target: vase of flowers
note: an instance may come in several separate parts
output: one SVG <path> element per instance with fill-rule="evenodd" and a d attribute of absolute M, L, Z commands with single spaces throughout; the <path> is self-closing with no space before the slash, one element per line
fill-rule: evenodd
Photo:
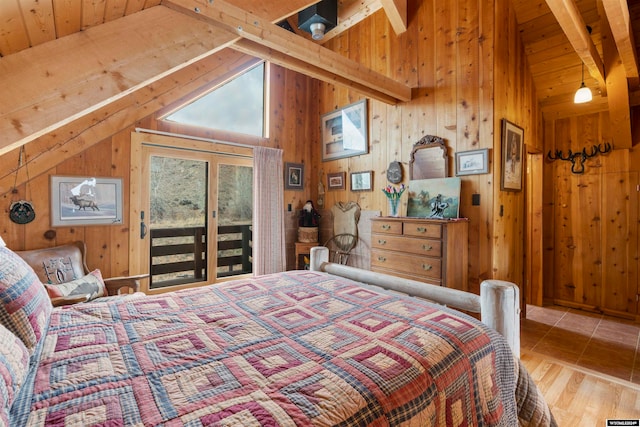
<path fill-rule="evenodd" d="M 402 184 L 398 187 L 390 185 L 382 189 L 383 192 L 387 198 L 389 205 L 389 216 L 395 217 L 399 217 L 399 206 L 400 198 L 404 191 L 409 188 Z"/>

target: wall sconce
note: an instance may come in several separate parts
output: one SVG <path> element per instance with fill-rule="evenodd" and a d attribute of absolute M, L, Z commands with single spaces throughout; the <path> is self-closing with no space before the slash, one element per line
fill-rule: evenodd
<path fill-rule="evenodd" d="M 323 38 L 325 33 L 337 26 L 337 0 L 322 0 L 322 1 L 303 10 L 298 13 L 298 29 L 311 33 L 314 40 L 319 40 Z"/>

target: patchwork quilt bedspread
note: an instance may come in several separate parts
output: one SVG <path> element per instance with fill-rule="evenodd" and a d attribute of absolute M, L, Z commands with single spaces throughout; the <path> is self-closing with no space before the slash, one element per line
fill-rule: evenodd
<path fill-rule="evenodd" d="M 533 382 L 500 336 L 471 317 L 427 302 L 362 286 L 349 280 L 317 272 L 295 271 L 153 296 L 83 304 L 53 310 L 46 338 L 36 354 L 37 361 L 11 410 L 12 426 L 334 426 L 386 426 L 471 425 L 502 426 L 553 424 L 553 419 Z"/>

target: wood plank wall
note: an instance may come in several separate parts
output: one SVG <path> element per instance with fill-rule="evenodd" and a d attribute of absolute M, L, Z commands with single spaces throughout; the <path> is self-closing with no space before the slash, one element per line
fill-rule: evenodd
<path fill-rule="evenodd" d="M 403 165 L 405 185 L 409 183 L 409 160 L 413 144 L 425 135 L 435 135 L 445 138 L 449 151 L 449 176 L 455 176 L 455 152 L 486 148 L 490 149 L 490 173 L 462 177 L 460 215 L 470 218 L 469 239 L 469 289 L 477 292 L 481 281 L 488 278 L 497 278 L 522 283 L 524 272 L 524 193 L 500 192 L 500 134 L 501 118 L 507 118 L 525 129 L 525 142 L 529 151 L 541 151 L 542 143 L 539 133 L 541 119 L 535 100 L 535 92 L 516 26 L 515 13 L 506 3 L 480 0 L 464 0 L 448 1 L 431 0 L 410 3 L 408 31 L 397 37 L 381 11 L 331 41 L 325 46 L 410 85 L 414 89 L 412 102 L 393 106 L 369 100 L 369 154 L 322 163 L 319 150 L 312 154 L 317 168 L 321 171 L 326 186 L 326 173 L 343 172 L 349 173 L 366 170 L 373 170 L 373 192 L 327 191 L 325 198 L 328 208 L 337 202 L 356 201 L 363 210 L 381 210 L 383 215 L 387 214 L 387 203 L 381 188 L 387 185 L 386 170 L 391 161 L 400 161 Z M 321 84 L 319 97 L 321 115 L 361 99 L 357 93 L 327 84 Z M 471 194 L 480 194 L 480 206 L 471 206 Z M 402 200 L 406 213 L 406 194 Z"/>
<path fill-rule="evenodd" d="M 584 164 L 584 174 L 571 173 L 571 163 L 567 161 L 545 162 L 543 203 L 545 223 L 544 240 L 544 298 L 549 302 L 631 318 L 637 318 L 638 270 L 639 249 L 638 244 L 638 194 L 640 153 L 633 148 L 616 149 L 608 113 L 602 112 L 545 121 L 545 149 L 553 153 L 560 149 L 566 157 L 570 149 L 574 153 L 586 148 L 589 153 L 594 145 L 610 142 L 615 145 L 612 152 L 588 159 Z"/>
<path fill-rule="evenodd" d="M 524 128 L 527 150 L 541 147 L 538 113 L 533 89 L 515 23 L 515 15 L 507 3 L 488 0 L 423 0 L 410 3 L 408 31 L 397 37 L 383 13 L 379 12 L 329 42 L 327 46 L 354 60 L 413 86 L 413 101 L 393 106 L 369 100 L 369 154 L 322 163 L 320 152 L 320 115 L 361 99 L 356 92 L 312 80 L 275 66 L 271 79 L 273 91 L 269 105 L 270 135 L 267 140 L 255 142 L 285 149 L 284 162 L 305 163 L 305 191 L 285 191 L 285 210 L 290 203 L 294 211 L 310 198 L 316 201 L 319 179 L 326 183 L 326 173 L 373 170 L 374 180 L 372 192 L 327 191 L 325 207 L 330 207 L 338 201 L 356 200 L 363 210 L 380 210 L 386 215 L 387 203 L 380 189 L 387 183 L 385 174 L 389 162 L 400 161 L 404 168 L 404 182 L 408 185 L 408 161 L 414 143 L 427 134 L 440 136 L 448 140 L 450 177 L 455 173 L 455 152 L 484 148 L 490 149 L 490 173 L 462 178 L 461 215 L 470 218 L 469 239 L 469 289 L 478 291 L 480 282 L 487 278 L 499 278 L 522 283 L 524 268 L 524 194 L 500 192 L 500 119 L 506 118 Z M 12 199 L 18 196 L 35 200 L 38 217 L 33 223 L 22 225 L 11 224 L 6 215 L 0 220 L 0 232 L 11 248 L 22 249 L 46 246 L 83 238 L 89 245 L 89 266 L 102 269 L 106 276 L 128 273 L 128 230 L 126 226 L 58 228 L 54 238 L 45 237 L 49 228 L 48 176 L 58 174 L 94 174 L 95 170 L 106 176 L 127 176 L 129 169 L 129 133 L 136 127 L 183 132 L 157 123 L 153 113 L 237 68 L 243 58 L 225 51 L 156 84 L 148 98 L 133 100 L 141 105 L 136 113 L 123 117 L 118 128 L 98 128 L 62 138 L 66 143 L 59 143 L 62 134 L 48 135 L 27 145 L 27 156 L 39 156 L 40 161 L 32 163 L 30 185 L 19 184 L 17 196 L 8 192 L 18 156 L 15 151 L 0 157 L 0 169 L 7 171 L 0 179 L 0 194 L 6 211 Z M 480 194 L 480 206 L 471 206 L 471 194 Z M 21 167 L 18 182 L 27 182 Z M 129 221 L 125 208 L 125 224 Z"/>

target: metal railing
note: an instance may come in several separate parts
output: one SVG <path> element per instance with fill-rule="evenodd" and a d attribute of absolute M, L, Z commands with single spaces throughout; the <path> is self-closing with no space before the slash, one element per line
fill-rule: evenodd
<path fill-rule="evenodd" d="M 149 288 L 153 289 L 202 281 L 207 281 L 207 250 L 206 231 L 205 227 L 183 227 L 179 228 L 157 228 L 150 231 L 150 274 L 151 280 Z M 250 223 L 241 225 L 227 225 L 218 227 L 217 269 L 216 277 L 225 277 L 248 273 L 252 272 L 252 233 Z"/>

